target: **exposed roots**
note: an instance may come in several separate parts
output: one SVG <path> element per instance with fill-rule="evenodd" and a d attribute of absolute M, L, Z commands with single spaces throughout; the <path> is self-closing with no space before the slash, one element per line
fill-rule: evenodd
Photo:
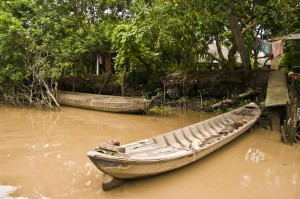
<path fill-rule="evenodd" d="M 47 82 L 45 77 L 40 74 L 44 74 L 49 80 L 49 74 L 45 74 L 50 71 L 44 70 L 46 64 L 47 56 L 44 58 L 38 53 L 32 60 L 31 65 L 26 66 L 28 75 L 23 79 L 19 81 L 18 86 L 12 86 L 6 85 L 6 89 L 1 98 L 0 97 L 0 101 L 14 105 L 19 106 L 25 106 L 34 107 L 40 109 L 54 109 L 57 107 L 61 110 L 59 105 L 55 98 L 55 94 L 57 90 L 57 84 L 52 80 Z M 41 71 L 42 67 L 44 71 Z"/>
<path fill-rule="evenodd" d="M 23 85 L 17 88 L 12 88 L 8 90 L 4 93 L 2 101 L 13 105 L 25 107 L 34 107 L 40 109 L 56 109 L 53 105 L 53 103 L 55 99 L 51 92 L 48 91 L 45 87 L 41 85 L 37 82 L 33 82 L 29 85 Z M 59 104 L 55 106 L 60 107 L 59 106 Z"/>

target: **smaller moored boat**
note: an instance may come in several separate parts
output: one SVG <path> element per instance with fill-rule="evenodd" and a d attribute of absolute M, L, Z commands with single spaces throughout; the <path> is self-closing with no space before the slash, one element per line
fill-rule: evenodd
<path fill-rule="evenodd" d="M 121 113 L 141 113 L 149 110 L 152 100 L 148 100 L 144 98 L 134 97 L 113 96 L 107 95 L 90 94 L 86 93 L 73 92 L 63 91 L 59 91 L 57 94 L 57 100 L 60 104 L 70 106 L 89 109 L 101 111 Z"/>
<path fill-rule="evenodd" d="M 119 146 L 119 143 L 104 143 L 100 145 L 93 151 L 89 151 L 87 155 L 99 170 L 112 177 L 118 179 L 134 179 L 156 175 L 176 169 L 191 163 L 209 154 L 237 137 L 252 127 L 259 118 L 261 111 L 255 103 L 250 104 L 201 122 L 197 123 L 163 134 L 150 138 L 127 144 Z"/>

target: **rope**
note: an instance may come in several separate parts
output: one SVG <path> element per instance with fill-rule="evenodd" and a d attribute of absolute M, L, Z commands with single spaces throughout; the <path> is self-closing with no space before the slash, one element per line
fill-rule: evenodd
<path fill-rule="evenodd" d="M 195 150 L 191 145 L 188 149 L 191 153 L 192 151 L 193 157 L 193 163 L 196 159 L 196 154 L 197 150 Z"/>

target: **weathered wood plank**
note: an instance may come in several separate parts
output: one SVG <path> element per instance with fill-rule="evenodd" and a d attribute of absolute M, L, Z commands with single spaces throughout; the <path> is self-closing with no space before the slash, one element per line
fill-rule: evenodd
<path fill-rule="evenodd" d="M 284 106 L 289 102 L 289 98 L 287 85 L 285 73 L 284 71 L 275 71 L 270 73 L 268 83 L 267 94 L 265 104 L 266 107 Z"/>
<path fill-rule="evenodd" d="M 165 155 L 177 152 L 179 150 L 171 146 L 160 146 L 159 148 L 151 149 L 152 150 L 141 151 L 138 153 L 132 154 L 131 157 L 133 158 L 137 158 L 153 156 L 153 157 L 156 156 Z"/>
<path fill-rule="evenodd" d="M 129 151 L 128 154 L 132 155 L 141 153 L 145 153 L 146 152 L 155 150 L 168 147 L 169 146 L 161 146 L 157 144 L 156 145 L 141 147 L 137 149 Z"/>

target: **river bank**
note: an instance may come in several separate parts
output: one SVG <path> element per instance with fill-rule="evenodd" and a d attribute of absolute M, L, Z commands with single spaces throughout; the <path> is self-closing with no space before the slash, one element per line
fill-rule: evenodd
<path fill-rule="evenodd" d="M 144 96 L 150 98 L 159 94 L 164 95 L 168 99 L 189 98 L 200 97 L 200 95 L 204 98 L 218 98 L 222 99 L 233 95 L 237 95 L 245 92 L 249 88 L 257 89 L 258 95 L 264 92 L 267 86 L 268 74 L 274 70 L 260 68 L 253 71 L 250 83 L 243 80 L 242 70 L 237 70 L 233 73 L 229 73 L 228 71 L 219 69 L 209 70 L 193 70 L 186 72 L 175 72 L 166 74 L 162 74 L 154 76 L 144 76 L 147 74 L 135 72 L 129 73 L 126 79 L 125 95 L 129 96 Z M 59 89 L 64 90 L 82 92 L 112 95 L 121 95 L 121 89 L 118 83 L 117 78 L 114 74 L 104 73 L 98 76 L 91 75 L 72 77 L 62 77 L 59 83 Z"/>

